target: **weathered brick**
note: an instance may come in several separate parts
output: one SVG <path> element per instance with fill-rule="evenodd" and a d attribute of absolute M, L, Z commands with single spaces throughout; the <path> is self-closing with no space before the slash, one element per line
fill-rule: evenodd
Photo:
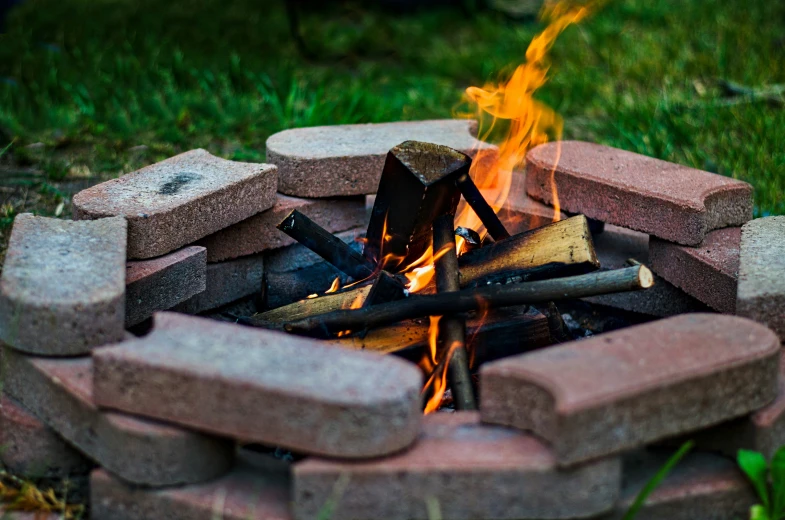
<path fill-rule="evenodd" d="M 650 268 L 676 286 L 718 311 L 732 314 L 735 310 L 741 234 L 741 227 L 732 227 L 713 231 L 707 234 L 702 243 L 695 247 L 685 246 L 652 237 L 649 248 Z"/>
<path fill-rule="evenodd" d="M 667 317 L 690 312 L 709 312 L 708 307 L 661 277 L 655 274 L 655 285 L 644 291 L 633 291 L 589 297 L 583 299 L 592 303 L 658 317 Z M 626 261 L 631 258 L 649 266 L 649 236 L 643 233 L 607 224 L 603 232 L 593 236 L 595 251 L 603 269 L 617 269 L 629 266 Z"/>
<path fill-rule="evenodd" d="M 477 123 L 471 120 L 432 120 L 424 121 L 327 126 L 291 129 L 274 134 L 266 142 L 267 160 L 279 168 L 279 192 L 300 197 L 328 197 L 376 193 L 387 153 L 393 147 L 407 140 L 423 141 L 447 146 L 471 155 L 480 148 L 494 148 L 475 139 Z"/>
<path fill-rule="evenodd" d="M 169 309 L 199 293 L 205 291 L 207 277 L 206 248 L 197 246 L 189 246 L 169 254 L 149 260 L 129 261 L 126 266 L 126 317 L 125 322 L 127 327 L 135 325 L 150 317 L 156 311 Z"/>
<path fill-rule="evenodd" d="M 333 517 L 348 520 L 380 519 L 391 520 L 429 519 L 428 501 L 437 503 L 442 517 L 450 520 L 490 518 L 497 519 L 544 518 L 548 519 L 590 517 L 610 510 L 618 497 L 621 484 L 621 464 L 618 458 L 612 457 L 569 469 L 559 469 L 549 447 L 532 435 L 506 428 L 479 424 L 479 414 L 472 412 L 435 413 L 425 417 L 422 434 L 413 448 L 393 457 L 357 462 L 309 458 L 295 464 L 293 472 L 293 513 L 298 520 L 317 519 L 332 498 L 334 502 Z"/>
<path fill-rule="evenodd" d="M 423 376 L 415 365 L 400 359 L 325 345 L 318 341 L 267 330 L 245 327 L 171 313 L 157 313 L 154 318 L 154 328 L 147 336 L 95 352 L 95 399 L 100 405 L 181 424 L 221 435 L 329 456 L 364 457 L 381 455 L 403 449 L 412 443 L 419 432 L 421 414 L 419 393 Z"/>
<path fill-rule="evenodd" d="M 565 141 L 544 144 L 533 149 L 527 154 L 527 192 L 536 199 L 554 204 L 553 187 L 563 210 L 583 214 L 590 218 L 644 232 L 672 242 L 688 245 L 698 245 L 710 230 L 732 226 L 740 226 L 752 218 L 752 186 L 741 181 L 622 150 L 585 142 Z"/>
<path fill-rule="evenodd" d="M 91 504 L 92 518 L 110 520 L 144 520 L 155 519 L 178 520 L 289 520 L 289 487 L 286 475 L 261 471 L 248 465 L 239 465 L 234 470 L 222 477 L 207 483 L 174 488 L 150 489 L 131 486 L 115 478 L 106 471 L 99 469 L 91 474 Z"/>
<path fill-rule="evenodd" d="M 729 421 L 693 434 L 688 437 L 696 441 L 698 448 L 721 452 L 731 457 L 735 457 L 739 449 L 745 449 L 757 451 L 762 453 L 769 460 L 779 448 L 785 444 L 785 357 L 782 357 L 780 367 L 780 378 L 777 398 L 772 402 L 747 416 Z"/>
<path fill-rule="evenodd" d="M 22 214 L 15 219 L 0 283 L 0 340 L 17 349 L 31 353 L 56 356 L 86 354 L 95 346 L 122 340 L 124 331 L 126 222 L 120 217 L 86 222 L 75 222 Z"/>
<path fill-rule="evenodd" d="M 217 308 L 253 294 L 260 294 L 262 290 L 264 273 L 264 257 L 260 254 L 207 265 L 206 272 L 206 289 L 174 307 L 173 310 L 189 314 L 196 314 Z"/>
<path fill-rule="evenodd" d="M 705 314 L 689 314 L 633 327 L 486 364 L 480 371 L 482 421 L 532 430 L 552 444 L 560 464 L 567 465 L 641 446 L 667 437 L 700 429 L 753 411 L 771 402 L 777 395 L 779 355 L 779 340 L 772 331 L 749 320 L 732 316 Z"/>
<path fill-rule="evenodd" d="M 128 482 L 144 485 L 159 486 L 198 482 L 214 478 L 228 471 L 233 461 L 233 442 L 134 417 L 124 414 L 99 411 L 93 402 L 93 364 L 90 357 L 62 359 L 28 356 L 4 347 L 3 353 L 5 381 L 4 390 L 21 403 L 57 433 L 91 459 Z"/>
<path fill-rule="evenodd" d="M 754 220 L 743 226 L 741 242 L 739 276 L 736 310 L 737 314 L 748 317 L 765 324 L 777 333 L 781 340 L 785 342 L 785 271 L 785 216 L 776 216 Z"/>
<path fill-rule="evenodd" d="M 94 465 L 80 453 L 69 445 L 59 436 L 22 405 L 8 395 L 2 395 L 0 403 L 0 460 L 4 468 L 14 475 L 32 478 L 61 478 L 87 475 Z"/>
<path fill-rule="evenodd" d="M 706 453 L 695 452 L 687 455 L 651 493 L 635 517 L 636 520 L 739 520 L 749 517 L 749 510 L 757 501 L 751 486 L 732 460 Z M 659 450 L 651 453 L 636 453 L 624 459 L 624 485 L 620 502 L 612 515 L 602 516 L 602 520 L 622 520 L 644 486 L 665 464 L 670 452 Z"/>
<path fill-rule="evenodd" d="M 296 209 L 314 221 L 330 233 L 337 233 L 360 226 L 366 226 L 368 221 L 362 197 L 351 197 L 335 199 L 304 199 L 278 194 L 275 206 L 271 209 L 249 218 L 202 239 L 197 243 L 207 248 L 207 262 L 217 262 L 262 252 L 294 244 L 295 240 L 275 227 L 291 212 Z"/>
<path fill-rule="evenodd" d="M 277 169 L 273 165 L 235 162 L 217 158 L 201 148 L 178 155 L 115 179 L 97 185 L 77 193 L 73 198 L 74 218 L 78 220 L 91 219 L 107 216 L 124 215 L 128 221 L 128 258 L 139 259 L 156 257 L 180 248 L 210 234 L 250 217 L 273 206 L 277 184 Z"/>

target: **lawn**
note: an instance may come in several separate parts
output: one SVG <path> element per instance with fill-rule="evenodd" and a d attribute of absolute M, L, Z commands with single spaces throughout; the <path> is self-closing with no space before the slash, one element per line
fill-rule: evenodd
<path fill-rule="evenodd" d="M 448 117 L 465 107 L 463 89 L 497 78 L 520 62 L 530 38 L 543 26 L 534 20 L 515 20 L 487 9 L 475 12 L 443 8 L 398 15 L 365 7 L 362 2 L 333 2 L 304 12 L 301 29 L 315 57 L 303 58 L 290 36 L 283 1 L 135 0 L 29 0 L 11 13 L 6 34 L 0 37 L 0 150 L 13 143 L 0 161 L 0 251 L 15 214 L 24 210 L 46 215 L 70 215 L 69 195 L 88 184 L 126 172 L 196 146 L 235 160 L 262 161 L 267 136 L 281 129 L 300 126 Z M 751 182 L 756 188 L 756 215 L 785 213 L 785 107 L 782 95 L 785 73 L 785 3 L 738 0 L 613 0 L 580 26 L 568 28 L 552 51 L 551 79 L 538 95 L 565 117 L 565 137 L 590 140 L 721 173 Z"/>

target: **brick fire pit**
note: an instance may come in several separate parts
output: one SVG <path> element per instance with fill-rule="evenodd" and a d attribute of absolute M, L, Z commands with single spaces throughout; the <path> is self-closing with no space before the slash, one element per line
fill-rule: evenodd
<path fill-rule="evenodd" d="M 447 120 L 286 130 L 268 139 L 268 164 L 237 163 L 196 149 L 83 191 L 73 197 L 73 222 L 22 214 L 16 218 L 0 283 L 0 327 L 4 382 L 0 413 L 0 460 L 11 474 L 69 483 L 95 519 L 333 519 L 340 520 L 621 518 L 641 488 L 666 460 L 676 439 L 694 438 L 698 446 L 650 496 L 637 519 L 742 519 L 755 501 L 754 492 L 730 458 L 742 447 L 770 454 L 785 442 L 785 390 L 779 349 L 785 334 L 785 216 L 752 220 L 753 188 L 734 179 L 590 143 L 564 142 L 543 144 L 528 153 L 526 171 L 514 172 L 509 197 L 497 213 L 511 237 L 476 242 L 469 229 L 455 294 L 491 287 L 544 287 L 571 279 L 596 280 L 643 263 L 654 271 L 653 286 L 645 290 L 596 292 L 555 305 L 520 305 L 461 314 L 473 363 L 470 384 L 476 386 L 478 411 L 454 410 L 446 393 L 439 411 L 423 416 L 423 383 L 440 368 L 415 365 L 430 343 L 427 315 L 358 330 L 301 335 L 282 332 L 330 310 L 369 305 L 377 285 L 349 286 L 351 278 L 277 228 L 294 211 L 337 236 L 364 266 L 363 241 L 388 151 L 406 140 L 426 141 L 473 156 L 495 150 L 476 140 L 473 121 Z M 509 243 L 517 251 L 503 277 L 488 279 L 483 251 L 503 256 Z M 568 308 L 609 315 L 616 324 L 598 332 Z M 546 281 L 533 281 L 543 267 L 569 269 Z M 594 220 L 592 235 L 582 215 Z M 408 291 L 394 304 L 414 298 Z"/>

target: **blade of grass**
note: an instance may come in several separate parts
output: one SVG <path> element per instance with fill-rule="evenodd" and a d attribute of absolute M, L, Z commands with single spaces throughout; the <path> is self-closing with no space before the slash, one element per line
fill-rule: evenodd
<path fill-rule="evenodd" d="M 622 520 L 633 520 L 643 505 L 650 494 L 654 491 L 670 472 L 694 446 L 695 442 L 691 440 L 684 443 L 667 461 L 647 483 L 637 496 L 635 500 L 624 516 Z"/>

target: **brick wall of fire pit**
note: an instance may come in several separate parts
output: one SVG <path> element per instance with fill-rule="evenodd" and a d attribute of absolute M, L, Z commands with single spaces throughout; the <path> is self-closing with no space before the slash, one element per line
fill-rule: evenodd
<path fill-rule="evenodd" d="M 67 495 L 88 504 L 92 519 L 516 519 L 621 518 L 637 494 L 685 438 L 698 444 L 645 502 L 638 519 L 745 518 L 755 494 L 730 457 L 741 447 L 770 454 L 785 441 L 785 390 L 779 349 L 785 334 L 785 216 L 752 220 L 753 188 L 736 180 L 592 143 L 562 141 L 532 148 L 523 169 L 490 179 L 479 175 L 479 164 L 496 161 L 498 150 L 477 140 L 472 121 L 447 120 L 286 130 L 269 138 L 267 164 L 237 163 L 196 149 L 76 194 L 73 222 L 26 215 L 16 217 L 0 285 L 0 334 L 4 380 L 0 414 L 0 460 L 11 473 L 73 486 Z"/>

